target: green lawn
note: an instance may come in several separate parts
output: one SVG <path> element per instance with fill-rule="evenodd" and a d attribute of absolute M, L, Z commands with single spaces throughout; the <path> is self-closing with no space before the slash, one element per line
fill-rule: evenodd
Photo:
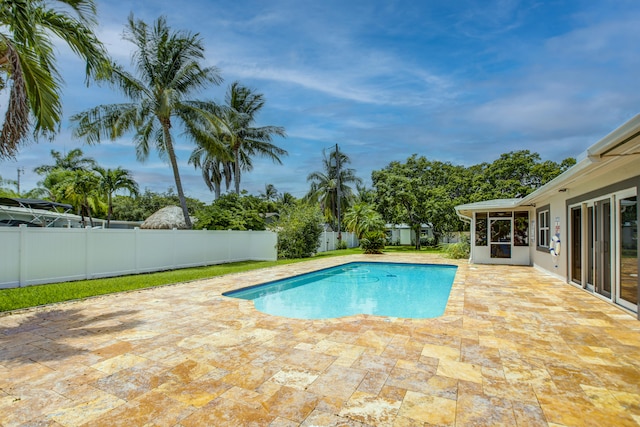
<path fill-rule="evenodd" d="M 39 285 L 0 290 L 0 312 L 4 312 L 24 308 L 37 306 L 119 292 L 172 284 L 263 268 L 307 261 L 311 258 L 298 259 L 271 261 L 249 261 L 152 273 L 97 279 Z M 363 253 L 359 248 L 320 253 L 311 259 L 349 255 Z M 386 248 L 384 252 L 400 252 L 415 251 L 412 247 L 391 246 Z M 433 249 L 424 250 L 420 252 L 439 252 Z"/>

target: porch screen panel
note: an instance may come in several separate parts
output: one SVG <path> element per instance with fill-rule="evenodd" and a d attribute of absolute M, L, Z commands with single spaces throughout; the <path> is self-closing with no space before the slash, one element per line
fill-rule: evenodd
<path fill-rule="evenodd" d="M 487 213 L 476 213 L 475 230 L 475 246 L 487 246 Z"/>
<path fill-rule="evenodd" d="M 514 246 L 529 246 L 529 212 L 515 212 L 514 217 Z"/>

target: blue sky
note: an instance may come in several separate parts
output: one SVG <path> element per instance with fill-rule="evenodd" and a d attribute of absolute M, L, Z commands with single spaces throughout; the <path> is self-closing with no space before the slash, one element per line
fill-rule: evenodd
<path fill-rule="evenodd" d="M 385 167 L 392 160 L 403 161 L 414 153 L 433 159 L 467 166 L 496 159 L 503 152 L 527 149 L 555 162 L 578 154 L 640 111 L 640 3 L 636 0 L 581 0 L 553 1 L 479 0 L 423 1 L 326 0 L 146 1 L 99 1 L 99 35 L 116 61 L 129 66 L 132 46 L 120 38 L 129 12 L 150 23 L 160 15 L 165 15 L 171 28 L 199 32 L 205 41 L 207 62 L 220 68 L 224 83 L 197 96 L 222 102 L 227 85 L 236 80 L 264 94 L 267 103 L 256 124 L 285 126 L 288 137 L 274 142 L 289 152 L 282 165 L 256 158 L 253 171 L 243 175 L 242 188 L 256 195 L 269 183 L 300 198 L 308 191 L 307 174 L 321 169 L 322 150 L 338 145 L 352 160 L 351 166 L 369 186 L 371 171 Z M 20 181 L 22 189 L 33 188 L 40 177 L 33 173 L 33 167 L 51 162 L 50 150 L 68 151 L 78 147 L 105 167 L 130 169 L 141 187 L 161 192 L 175 185 L 169 166 L 154 154 L 144 163 L 137 162 L 129 137 L 91 147 L 71 137 L 68 116 L 101 103 L 124 102 L 124 97 L 108 88 L 84 85 L 81 63 L 61 44 L 58 55 L 64 85 L 64 123 L 56 141 L 25 146 L 15 161 L 0 161 L 0 176 L 15 180 L 18 166 L 26 170 Z M 186 194 L 209 203 L 213 198 L 199 174 L 187 161 L 193 145 L 176 130 L 181 173 Z"/>

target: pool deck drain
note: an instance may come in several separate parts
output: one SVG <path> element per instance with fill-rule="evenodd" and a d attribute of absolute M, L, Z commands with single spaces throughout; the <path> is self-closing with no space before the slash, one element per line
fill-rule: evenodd
<path fill-rule="evenodd" d="M 486 425 L 553 426 L 640 425 L 640 322 L 631 315 L 572 286 L 529 267 L 469 265 L 466 261 L 452 262 L 459 266 L 444 317 L 433 319 L 400 319 L 361 315 L 329 320 L 298 320 L 266 315 L 254 309 L 251 302 L 220 296 L 225 291 L 353 261 L 453 263 L 436 255 L 389 254 L 322 259 L 172 286 L 119 294 L 26 311 L 0 318 L 0 425 L 78 426 L 204 426 L 377 426 Z"/>

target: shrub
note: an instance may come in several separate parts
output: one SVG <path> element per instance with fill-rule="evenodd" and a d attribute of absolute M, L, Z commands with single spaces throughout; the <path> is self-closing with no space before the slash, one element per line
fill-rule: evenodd
<path fill-rule="evenodd" d="M 320 244 L 319 238 L 323 231 L 322 224 L 322 216 L 318 208 L 314 206 L 299 205 L 287 207 L 287 208 L 281 212 L 280 219 L 277 224 L 278 240 L 278 257 L 288 259 L 310 257 L 316 252 Z"/>
<path fill-rule="evenodd" d="M 440 245 L 444 252 L 446 256 L 453 259 L 457 259 L 468 258 L 470 253 L 470 245 L 468 241 L 460 241 L 462 242 L 444 244 Z"/>
<path fill-rule="evenodd" d="M 338 244 L 336 245 L 336 249 L 341 250 L 347 249 L 348 246 L 346 241 L 344 240 L 340 240 Z"/>
<path fill-rule="evenodd" d="M 435 247 L 436 245 L 436 241 L 437 241 L 435 237 L 421 237 L 420 240 L 420 245 L 426 247 Z"/>
<path fill-rule="evenodd" d="M 384 233 L 378 232 L 368 232 L 370 233 L 365 233 L 364 237 L 360 241 L 360 246 L 363 250 L 365 254 L 382 254 L 385 246 L 386 240 Z"/>

